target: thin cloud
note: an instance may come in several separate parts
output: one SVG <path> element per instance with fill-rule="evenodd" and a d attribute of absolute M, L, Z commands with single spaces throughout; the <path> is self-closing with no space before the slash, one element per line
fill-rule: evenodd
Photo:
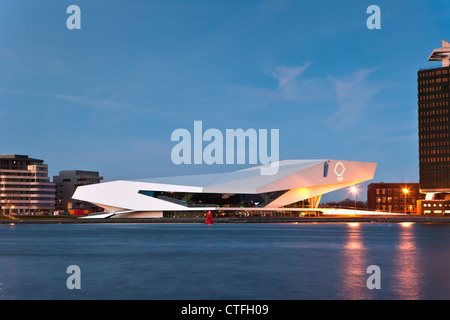
<path fill-rule="evenodd" d="M 294 106 L 321 109 L 328 115 L 321 120 L 331 130 L 340 130 L 354 126 L 361 120 L 367 112 L 369 107 L 373 105 L 373 99 L 381 89 L 382 84 L 374 81 L 370 78 L 375 69 L 362 69 L 349 76 L 334 77 L 330 76 L 324 77 L 306 77 L 305 72 L 311 66 L 310 62 L 299 66 L 279 66 L 266 73 L 277 80 L 277 88 L 270 88 L 252 87 L 248 86 L 234 87 L 232 91 L 236 100 L 244 100 L 250 105 L 263 106 L 284 103 L 289 103 Z"/>
<path fill-rule="evenodd" d="M 29 56 L 8 50 L 2 49 L 0 47 L 0 54 L 4 59 L 1 60 L 5 62 L 2 67 L 9 69 L 33 74 L 42 75 L 47 75 L 54 76 L 63 74 L 68 72 L 69 70 L 67 66 L 63 61 L 40 56 Z"/>
<path fill-rule="evenodd" d="M 374 69 L 365 69 L 357 72 L 349 78 L 332 78 L 335 88 L 336 100 L 339 108 L 332 116 L 327 119 L 327 123 L 332 123 L 334 128 L 340 129 L 354 125 L 361 117 L 372 99 L 379 91 L 379 87 L 368 79 Z"/>
<path fill-rule="evenodd" d="M 103 99 L 92 98 L 83 96 L 62 94 L 49 94 L 32 92 L 20 90 L 4 90 L 4 92 L 16 94 L 21 94 L 45 97 L 63 100 L 72 104 L 76 104 L 81 106 L 93 108 L 93 111 L 98 112 L 112 111 L 119 112 L 140 112 L 149 113 L 166 116 L 177 116 L 177 114 L 172 112 L 168 112 L 156 110 L 152 108 L 147 108 L 137 107 L 131 103 L 126 101 L 120 101 L 113 98 Z"/>
<path fill-rule="evenodd" d="M 247 103 L 259 106 L 270 103 L 289 102 L 295 103 L 308 102 L 324 102 L 329 100 L 328 96 L 323 94 L 325 88 L 329 88 L 330 84 L 329 79 L 319 78 L 307 78 L 303 76 L 305 70 L 310 67 L 311 63 L 306 63 L 301 66 L 279 66 L 266 73 L 276 80 L 278 84 L 276 88 L 266 88 L 246 86 L 235 86 L 230 89 L 230 92 L 235 98 L 248 101 Z"/>
<path fill-rule="evenodd" d="M 305 69 L 309 67 L 309 62 L 303 66 L 297 66 L 291 67 L 281 66 L 276 68 L 272 74 L 279 82 L 279 87 L 278 85 L 279 90 L 284 91 L 290 91 L 295 88 L 296 88 L 298 84 L 297 77 L 303 73 Z"/>

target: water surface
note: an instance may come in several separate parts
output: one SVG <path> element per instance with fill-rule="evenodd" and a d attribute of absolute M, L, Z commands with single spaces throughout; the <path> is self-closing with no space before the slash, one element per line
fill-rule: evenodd
<path fill-rule="evenodd" d="M 169 224 L 100 224 L 0 225 L 0 299 L 240 299 L 450 299 L 450 225 L 438 224 L 381 224 L 377 223 L 339 224 L 311 224 Z M 81 290 L 69 290 L 65 283 L 69 276 L 66 272 L 68 265 L 78 265 L 81 271 Z M 371 265 L 378 265 L 381 271 L 381 289 L 368 290 L 366 283 L 368 276 L 367 267 Z"/>

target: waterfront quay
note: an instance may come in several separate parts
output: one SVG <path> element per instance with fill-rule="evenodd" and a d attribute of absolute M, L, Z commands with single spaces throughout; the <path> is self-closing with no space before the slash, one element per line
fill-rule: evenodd
<path fill-rule="evenodd" d="M 232 217 L 226 217 L 214 218 L 214 223 L 402 223 L 406 222 L 419 223 L 450 223 L 450 217 L 434 216 L 387 216 L 356 216 L 334 217 L 240 217 L 236 218 Z M 175 218 L 121 218 L 101 219 L 89 218 L 91 219 L 75 218 L 62 218 L 48 217 L 42 218 L 26 217 L 22 218 L 18 217 L 14 219 L 8 219 L 6 218 L 0 219 L 0 224 L 89 224 L 104 223 L 102 224 L 119 223 L 205 223 L 205 218 L 183 218 L 179 217 Z"/>

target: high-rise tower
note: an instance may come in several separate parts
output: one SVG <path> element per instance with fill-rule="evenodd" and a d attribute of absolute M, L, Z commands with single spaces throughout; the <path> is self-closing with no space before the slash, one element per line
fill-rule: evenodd
<path fill-rule="evenodd" d="M 420 191 L 427 194 L 426 199 L 430 200 L 434 199 L 439 200 L 450 200 L 450 85 L 450 43 L 442 40 L 442 47 L 434 50 L 427 61 L 442 61 L 442 66 L 419 70 L 417 75 L 418 85 L 418 109 L 419 143 L 419 173 Z"/>

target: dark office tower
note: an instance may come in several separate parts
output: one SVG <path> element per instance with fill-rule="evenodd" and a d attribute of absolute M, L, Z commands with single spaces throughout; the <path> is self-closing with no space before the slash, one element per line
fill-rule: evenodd
<path fill-rule="evenodd" d="M 429 61 L 441 61 L 443 66 L 426 69 L 418 70 L 418 114 L 419 136 L 419 164 L 420 192 L 428 194 L 427 199 L 444 199 L 450 196 L 450 115 L 450 43 L 442 40 L 442 47 L 433 51 L 429 58 Z M 448 193 L 447 197 L 444 195 Z"/>

